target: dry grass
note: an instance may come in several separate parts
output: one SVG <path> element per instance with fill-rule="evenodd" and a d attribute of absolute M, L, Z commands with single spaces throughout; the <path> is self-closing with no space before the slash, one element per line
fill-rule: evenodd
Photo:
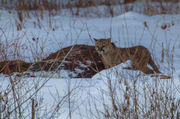
<path fill-rule="evenodd" d="M 107 90 L 105 90 L 101 89 L 100 95 L 102 95 L 101 100 L 98 100 L 102 103 L 101 104 L 104 109 L 96 110 L 99 111 L 95 114 L 100 113 L 99 117 L 101 118 L 110 119 L 137 118 L 178 118 L 179 116 L 180 105 L 179 100 L 176 99 L 176 95 L 178 95 L 174 93 L 177 91 L 172 91 L 174 87 L 170 88 L 169 87 L 168 83 L 172 82 L 174 81 L 162 81 L 158 79 L 155 79 L 152 83 L 144 79 L 144 83 L 139 83 L 139 79 L 132 81 L 127 81 L 127 79 L 117 79 L 117 81 L 112 81 L 112 79 L 108 79 L 107 82 Z"/>
<path fill-rule="evenodd" d="M 58 0 L 50 0 L 52 1 L 46 0 L 34 0 L 30 1 L 26 0 L 15 0 L 13 4 L 10 9 L 15 9 L 19 12 L 18 13 L 23 11 L 24 16 L 29 17 L 29 11 L 33 10 L 37 10 L 41 11 L 40 16 L 42 20 L 43 18 L 43 12 L 46 11 L 52 12 L 56 14 L 59 13 L 64 13 L 65 8 L 69 15 L 70 14 L 76 16 L 87 16 L 91 17 L 91 13 L 93 13 L 93 16 L 99 17 L 116 16 L 121 14 L 125 12 L 132 11 L 143 13 L 148 14 L 146 15 L 165 14 L 178 14 L 180 10 L 179 11 L 179 7 L 177 4 L 178 1 L 172 1 L 166 0 L 162 1 L 156 0 L 148 1 L 150 0 L 143 0 L 136 2 L 134 1 L 136 0 L 123 0 L 125 1 L 119 0 L 110 0 L 112 1 L 106 0 L 93 0 L 87 1 L 77 0 L 73 1 L 69 0 L 68 1 Z M 3 0 L 2 3 L 3 6 L 8 6 L 12 1 L 10 0 L 6 2 Z M 102 9 L 98 7 L 100 6 L 105 6 L 105 10 L 100 10 Z M 102 13 L 105 11 L 106 14 Z M 140 7 L 139 3 L 141 3 Z M 22 20 L 21 18 L 20 21 Z"/>

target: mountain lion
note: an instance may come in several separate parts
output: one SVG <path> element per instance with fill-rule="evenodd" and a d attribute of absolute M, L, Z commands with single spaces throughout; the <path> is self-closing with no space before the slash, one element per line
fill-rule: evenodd
<path fill-rule="evenodd" d="M 158 68 L 155 64 L 153 60 L 152 59 L 151 54 L 149 50 L 143 46 L 137 46 L 126 48 L 120 48 L 116 47 L 114 43 L 111 42 L 111 38 L 107 39 L 95 39 L 94 37 L 95 43 L 95 48 L 100 55 L 102 59 L 103 63 L 105 67 L 105 68 L 109 68 L 115 66 L 128 60 L 131 60 L 131 67 L 127 67 L 124 69 L 127 69 L 140 70 L 146 74 L 161 73 Z M 148 63 L 153 69 L 153 70 L 148 67 Z"/>

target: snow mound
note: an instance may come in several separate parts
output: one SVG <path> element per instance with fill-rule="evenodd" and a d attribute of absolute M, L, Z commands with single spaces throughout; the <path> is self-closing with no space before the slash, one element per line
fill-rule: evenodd
<path fill-rule="evenodd" d="M 143 14 L 138 13 L 134 12 L 127 12 L 123 14 L 120 14 L 122 15 L 115 17 L 119 19 L 132 20 L 145 20 L 150 18 L 150 17 Z"/>
<path fill-rule="evenodd" d="M 130 66 L 130 61 L 126 61 L 128 62 L 122 63 L 119 65 L 113 67 L 109 69 L 103 70 L 95 75 L 94 74 L 93 79 L 97 79 L 102 80 L 102 79 L 105 80 L 112 79 L 110 80 L 123 79 L 131 79 L 129 80 L 133 79 L 132 80 L 139 78 L 139 76 L 144 76 L 144 75 L 141 71 L 137 70 L 132 70 L 122 69 L 129 66 Z"/>

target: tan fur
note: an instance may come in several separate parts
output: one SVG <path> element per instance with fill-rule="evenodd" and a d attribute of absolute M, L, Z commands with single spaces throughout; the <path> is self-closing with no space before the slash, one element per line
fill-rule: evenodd
<path fill-rule="evenodd" d="M 94 39 L 95 41 L 95 46 L 96 50 L 100 55 L 104 64 L 105 68 L 109 68 L 117 65 L 128 60 L 131 60 L 131 67 L 127 67 L 124 69 L 127 69 L 140 70 L 146 74 L 152 74 L 156 72 L 157 73 L 161 73 L 158 68 L 155 64 L 153 60 L 152 59 L 151 54 L 149 50 L 143 46 L 137 46 L 126 48 L 120 48 L 116 47 L 114 43 L 111 43 L 111 39 Z M 147 66 L 148 64 L 152 66 L 153 70 L 152 70 Z"/>

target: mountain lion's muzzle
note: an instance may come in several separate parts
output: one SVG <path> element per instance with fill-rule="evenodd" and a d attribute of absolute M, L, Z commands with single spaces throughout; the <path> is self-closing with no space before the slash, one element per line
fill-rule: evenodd
<path fill-rule="evenodd" d="M 104 52 L 104 47 L 106 46 L 100 46 L 102 47 L 97 47 L 97 51 L 101 53 L 102 55 Z"/>

